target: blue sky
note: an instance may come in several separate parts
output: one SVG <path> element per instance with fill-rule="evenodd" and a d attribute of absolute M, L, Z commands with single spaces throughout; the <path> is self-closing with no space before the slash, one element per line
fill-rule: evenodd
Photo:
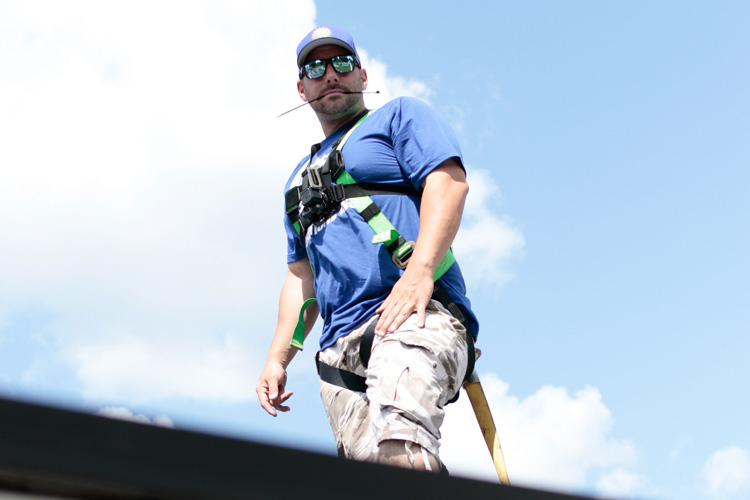
<path fill-rule="evenodd" d="M 309 108 L 277 119 L 278 114 L 296 105 L 294 56 L 297 41 L 318 23 L 351 30 L 370 74 L 371 107 L 402 94 L 426 99 L 452 123 L 461 143 L 472 190 L 456 248 L 481 325 L 479 371 L 493 407 L 512 482 L 601 496 L 672 499 L 745 498 L 750 492 L 750 442 L 746 360 L 750 351 L 750 173 L 750 5 L 744 2 L 383 2 L 368 4 L 299 0 L 272 6 L 261 2 L 121 3 L 0 1 L 0 317 L 0 395 L 47 402 L 115 416 L 138 415 L 159 423 L 334 453 L 334 444 L 316 392 L 313 338 L 289 370 L 293 411 L 274 420 L 256 404 L 254 389 L 273 330 L 277 297 L 285 267 L 280 195 L 289 170 L 322 134 Z M 477 430 L 462 423 L 471 417 L 464 398 L 447 412 L 442 455 L 454 473 L 492 479 L 492 469 Z"/>

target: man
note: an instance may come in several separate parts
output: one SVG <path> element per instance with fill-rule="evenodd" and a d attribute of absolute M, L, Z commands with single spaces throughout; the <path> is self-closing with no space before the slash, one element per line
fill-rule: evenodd
<path fill-rule="evenodd" d="M 320 26 L 307 35 L 297 47 L 298 93 L 315 111 L 326 138 L 297 166 L 287 185 L 287 213 L 288 269 L 281 293 L 277 326 L 265 366 L 256 389 L 261 404 L 271 416 L 289 410 L 286 368 L 297 351 L 289 345 L 306 299 L 318 300 L 303 313 L 305 336 L 320 313 L 324 320 L 317 359 L 321 376 L 321 396 L 342 457 L 438 472 L 444 469 L 437 453 L 445 405 L 456 395 L 473 360 L 473 340 L 479 328 L 466 296 L 462 275 L 449 250 L 459 226 L 468 187 L 457 141 L 449 126 L 427 105 L 412 98 L 399 98 L 368 114 L 361 94 L 369 84 L 351 36 L 342 30 Z M 364 193 L 341 195 L 337 188 L 354 182 Z M 372 221 L 381 217 L 392 230 L 380 231 Z M 337 381 L 352 374 L 361 381 L 360 385 Z M 342 158 L 345 173 L 335 172 L 336 158 Z M 440 289 L 440 302 L 432 297 Z"/>

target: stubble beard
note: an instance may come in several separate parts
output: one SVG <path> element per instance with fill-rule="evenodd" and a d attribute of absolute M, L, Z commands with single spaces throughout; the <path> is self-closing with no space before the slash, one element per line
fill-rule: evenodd
<path fill-rule="evenodd" d="M 357 112 L 363 105 L 361 94 L 358 93 L 354 94 L 335 94 L 310 103 L 310 105 L 316 113 L 318 117 L 327 121 L 333 121 L 345 118 Z"/>

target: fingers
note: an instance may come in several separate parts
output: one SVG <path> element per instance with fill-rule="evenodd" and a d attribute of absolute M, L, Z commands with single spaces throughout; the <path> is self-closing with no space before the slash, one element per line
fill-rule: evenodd
<path fill-rule="evenodd" d="M 414 286 L 399 280 L 385 301 L 377 308 L 376 313 L 380 315 L 375 328 L 375 333 L 380 336 L 395 332 L 413 312 L 417 314 L 417 326 L 422 329 L 425 325 L 426 309 L 432 295 L 434 285 L 431 280 Z"/>
<path fill-rule="evenodd" d="M 403 323 L 408 317 L 412 315 L 416 308 L 414 304 L 397 304 L 385 307 L 382 312 L 375 328 L 376 335 L 383 336 L 389 333 L 395 332 Z"/>
<path fill-rule="evenodd" d="M 421 303 L 421 302 L 417 304 L 417 325 L 420 329 L 425 327 L 425 323 L 426 309 L 427 303 Z"/>
<path fill-rule="evenodd" d="M 256 391 L 258 395 L 259 401 L 262 407 L 266 412 L 275 417 L 277 413 L 273 407 L 267 390 L 261 390 L 260 385 Z"/>
<path fill-rule="evenodd" d="M 259 401 L 262 407 L 266 412 L 275 417 L 277 413 L 273 407 L 271 396 L 268 384 L 268 381 L 261 380 L 256 388 L 256 392 L 258 396 Z"/>
<path fill-rule="evenodd" d="M 293 395 L 293 391 L 287 391 L 280 395 L 277 392 L 272 394 L 265 390 L 260 390 L 258 393 L 259 400 L 262 407 L 271 415 L 275 417 L 277 416 L 277 410 L 283 412 L 288 412 L 291 408 L 283 404 L 285 402 Z"/>
<path fill-rule="evenodd" d="M 291 408 L 282 404 L 287 400 L 293 395 L 293 391 L 287 391 L 280 396 L 273 404 L 275 409 L 284 412 L 288 412 Z"/>

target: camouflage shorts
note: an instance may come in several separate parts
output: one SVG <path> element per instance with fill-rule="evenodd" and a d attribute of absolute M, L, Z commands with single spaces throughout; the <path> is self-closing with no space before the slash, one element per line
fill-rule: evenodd
<path fill-rule="evenodd" d="M 386 440 L 401 440 L 417 443 L 437 458 L 441 426 L 444 416 L 443 407 L 460 389 L 467 366 L 467 346 L 464 327 L 438 303 L 434 301 L 428 306 L 424 329 L 416 326 L 416 313 L 406 320 L 397 331 L 383 337 L 375 336 L 367 370 L 362 366 L 359 356 L 360 340 L 369 322 L 348 335 L 339 339 L 336 344 L 320 352 L 319 359 L 326 364 L 367 377 L 367 394 L 356 392 L 321 381 L 321 396 L 341 456 L 366 461 L 377 461 L 378 444 Z"/>

